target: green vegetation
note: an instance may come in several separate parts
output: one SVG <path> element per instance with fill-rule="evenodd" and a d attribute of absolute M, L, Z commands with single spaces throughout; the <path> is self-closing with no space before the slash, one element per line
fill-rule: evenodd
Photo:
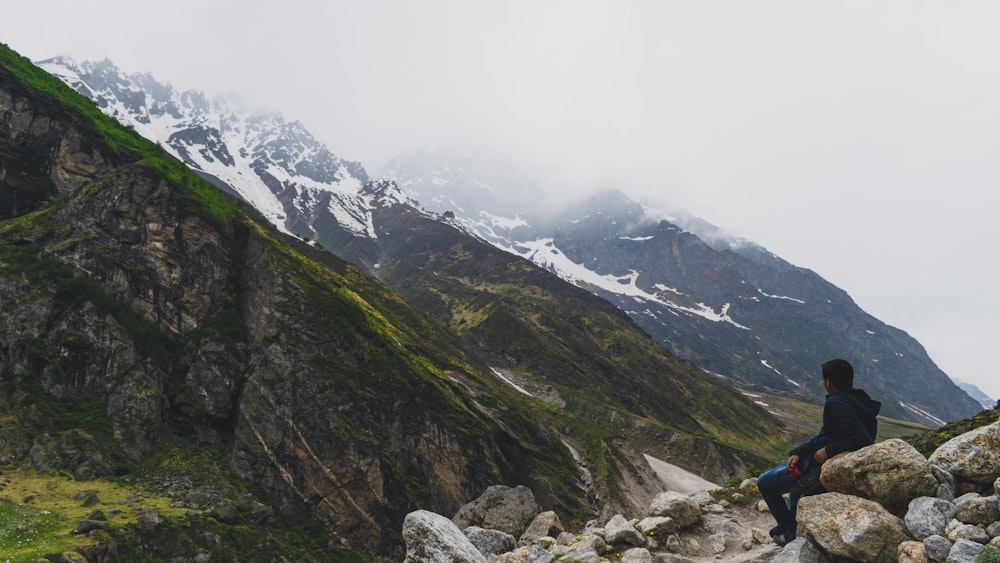
<path fill-rule="evenodd" d="M 952 422 L 935 430 L 929 431 L 909 438 L 906 440 L 925 456 L 929 456 L 940 446 L 949 440 L 955 437 L 977 428 L 988 425 L 1000 420 L 1000 408 L 994 408 L 989 410 L 984 410 L 970 418 Z"/>
<path fill-rule="evenodd" d="M 238 205 L 227 199 L 217 188 L 198 176 L 158 145 L 143 138 L 131 129 L 124 127 L 112 118 L 106 115 L 91 101 L 48 73 L 37 67 L 4 44 L 0 43 L 0 73 L 5 70 L 14 76 L 26 87 L 38 94 L 55 102 L 55 106 L 73 112 L 78 119 L 89 125 L 110 152 L 124 161 L 141 161 L 143 165 L 155 171 L 180 191 L 184 200 L 198 213 L 214 224 L 227 236 L 233 236 L 235 223 L 243 216 Z"/>
<path fill-rule="evenodd" d="M 236 522 L 225 523 L 216 519 L 209 507 L 193 510 L 177 503 L 178 493 L 150 488 L 147 481 L 98 479 L 84 482 L 58 475 L 43 475 L 22 470 L 3 474 L 0 484 L 0 561 L 14 563 L 35 561 L 46 556 L 54 560 L 61 554 L 78 552 L 102 543 L 115 542 L 121 561 L 165 561 L 173 557 L 193 557 L 201 553 L 212 554 L 212 561 L 271 560 L 280 556 L 297 561 L 338 561 L 355 562 L 370 561 L 369 557 L 357 552 L 328 546 L 334 543 L 316 521 L 275 514 L 270 522 L 254 522 L 242 509 Z M 106 519 L 107 533 L 73 534 L 77 524 L 95 510 L 100 510 Z M 140 514 L 153 512 L 163 521 L 151 529 L 140 521 Z"/>
<path fill-rule="evenodd" d="M 1000 563 L 1000 549 L 991 545 L 987 545 L 977 554 L 976 563 Z"/>

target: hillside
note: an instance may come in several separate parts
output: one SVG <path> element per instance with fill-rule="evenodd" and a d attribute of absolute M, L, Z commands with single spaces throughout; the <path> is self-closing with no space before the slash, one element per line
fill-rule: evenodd
<path fill-rule="evenodd" d="M 278 232 L 156 146 L 105 116 L 93 104 L 4 46 L 0 51 L 0 289 L 0 371 L 5 439 L 0 461 L 10 491 L 39 474 L 41 489 L 65 490 L 59 479 L 67 475 L 125 497 L 143 489 L 170 524 L 148 528 L 126 517 L 110 519 L 109 534 L 123 552 L 142 544 L 162 556 L 213 553 L 255 554 L 254 541 L 241 546 L 229 530 L 210 531 L 218 523 L 240 525 L 258 503 L 276 514 L 269 532 L 251 532 L 277 554 L 327 549 L 344 558 L 398 553 L 401 518 L 416 507 L 448 513 L 493 484 L 526 484 L 569 521 L 644 500 L 659 488 L 641 453 L 682 454 L 688 468 L 724 477 L 783 450 L 787 437 L 770 415 L 718 380 L 664 352 L 614 307 L 507 253 L 457 237 L 460 231 L 388 199 L 378 212 L 392 214 L 394 225 L 409 220 L 451 250 L 436 262 L 456 289 L 447 306 L 427 315 L 358 267 Z M 431 308 L 437 286 L 425 282 L 434 272 L 404 258 L 421 254 L 419 237 L 386 250 L 385 278 Z M 298 516 L 322 525 L 332 540 L 301 547 L 295 527 L 280 524 Z M 177 528 L 218 534 L 225 545 L 170 543 Z M 203 493 L 183 514 L 169 512 L 165 499 Z M 234 505 L 237 521 L 213 512 L 225 499 Z M 200 455 L 219 463 L 209 476 L 198 470 Z"/>

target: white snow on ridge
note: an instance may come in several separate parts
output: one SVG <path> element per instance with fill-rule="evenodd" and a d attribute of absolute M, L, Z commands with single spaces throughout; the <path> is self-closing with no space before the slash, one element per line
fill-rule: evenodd
<path fill-rule="evenodd" d="M 524 389 L 516 384 L 505 376 L 498 368 L 490 367 L 491 371 L 499 378 L 506 383 L 516 390 L 528 396 L 532 396 L 529 392 Z"/>
<path fill-rule="evenodd" d="M 936 416 L 914 405 L 909 404 L 899 401 L 900 406 L 912 412 L 925 417 L 932 421 L 939 426 L 943 426 L 947 421 L 943 420 Z"/>
<path fill-rule="evenodd" d="M 659 293 L 650 293 L 638 287 L 635 282 L 641 273 L 633 270 L 626 276 L 601 275 L 579 264 L 573 262 L 555 246 L 552 237 L 518 244 L 524 251 L 513 250 L 518 254 L 540 266 L 555 272 L 564 279 L 580 287 L 601 289 L 616 294 L 654 302 L 677 311 L 695 315 L 714 322 L 725 322 L 742 329 L 750 329 L 736 322 L 728 315 L 729 303 L 723 305 L 719 313 L 711 307 L 698 302 L 694 307 L 676 304 Z"/>
<path fill-rule="evenodd" d="M 634 241 L 639 242 L 651 240 L 655 238 L 654 236 L 636 237 L 630 237 L 622 236 L 618 239 L 623 240 Z"/>
<path fill-rule="evenodd" d="M 801 299 L 785 296 L 774 295 L 768 294 L 758 288 L 758 292 L 762 295 L 769 298 L 787 300 L 802 304 L 807 303 Z"/>
<path fill-rule="evenodd" d="M 773 366 L 769 365 L 767 361 L 762 359 L 761 361 L 760 359 L 760 363 L 769 369 L 773 370 L 773 371 L 779 375 L 782 375 L 780 371 L 773 367 Z"/>
<path fill-rule="evenodd" d="M 492 226 L 507 229 L 511 229 L 519 227 L 527 227 L 528 223 L 518 215 L 513 218 L 509 218 L 497 216 L 484 211 L 480 211 L 479 215 Z"/>

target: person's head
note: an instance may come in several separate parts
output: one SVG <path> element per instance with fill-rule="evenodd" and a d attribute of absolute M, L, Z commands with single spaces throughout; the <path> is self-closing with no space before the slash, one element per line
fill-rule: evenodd
<path fill-rule="evenodd" d="M 822 364 L 822 376 L 824 381 L 830 383 L 836 391 L 845 391 L 853 388 L 854 372 L 852 365 L 848 361 L 841 359 L 833 359 Z"/>

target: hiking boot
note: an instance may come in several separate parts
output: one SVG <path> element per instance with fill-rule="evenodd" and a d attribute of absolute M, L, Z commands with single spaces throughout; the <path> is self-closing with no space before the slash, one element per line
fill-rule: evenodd
<path fill-rule="evenodd" d="M 789 538 L 787 534 L 783 532 L 779 529 L 775 534 L 771 535 L 772 540 L 778 547 L 784 547 L 789 543 L 795 538 Z"/>

